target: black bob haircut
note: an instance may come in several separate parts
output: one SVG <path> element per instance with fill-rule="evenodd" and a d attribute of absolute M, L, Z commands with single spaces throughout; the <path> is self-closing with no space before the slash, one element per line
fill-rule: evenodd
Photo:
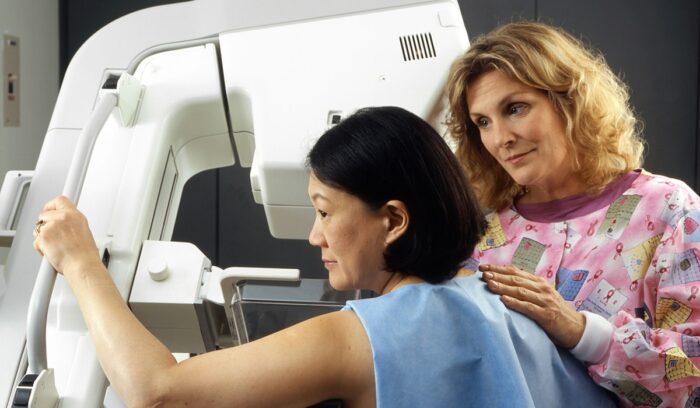
<path fill-rule="evenodd" d="M 409 224 L 407 232 L 389 246 L 384 253 L 385 267 L 388 271 L 417 276 L 430 283 L 438 283 L 455 276 L 462 262 L 470 256 L 483 233 L 486 225 L 483 214 L 460 164 L 441 136 L 427 123 L 419 117 L 399 107 L 373 107 L 359 110 L 322 135 L 309 153 L 307 163 L 316 178 L 323 183 L 357 197 L 376 210 L 390 200 L 401 200 L 409 211 Z"/>

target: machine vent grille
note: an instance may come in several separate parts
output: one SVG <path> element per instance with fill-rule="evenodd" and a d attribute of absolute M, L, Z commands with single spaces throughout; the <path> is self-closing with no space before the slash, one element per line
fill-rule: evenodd
<path fill-rule="evenodd" d="M 436 57 L 435 49 L 431 33 L 422 33 L 399 37 L 404 61 L 410 61 Z"/>

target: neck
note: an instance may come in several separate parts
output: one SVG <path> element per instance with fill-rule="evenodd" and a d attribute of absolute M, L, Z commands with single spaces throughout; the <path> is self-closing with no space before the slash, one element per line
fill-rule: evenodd
<path fill-rule="evenodd" d="M 382 289 L 379 293 L 382 295 L 389 293 L 394 290 L 406 285 L 425 282 L 421 278 L 414 276 L 405 276 L 398 272 L 393 272 L 387 281 Z"/>
<path fill-rule="evenodd" d="M 585 193 L 585 184 L 576 178 L 569 178 L 563 184 L 556 186 L 547 186 L 545 187 L 536 185 L 526 186 L 526 193 L 519 198 L 518 202 L 522 204 L 531 204 L 547 202 L 561 199 Z"/>

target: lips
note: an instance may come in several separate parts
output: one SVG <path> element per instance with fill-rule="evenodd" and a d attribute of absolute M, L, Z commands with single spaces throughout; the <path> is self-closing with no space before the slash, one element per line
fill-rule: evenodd
<path fill-rule="evenodd" d="M 532 150 L 517 154 L 512 155 L 506 158 L 505 161 L 514 164 L 518 162 L 524 157 L 535 150 L 536 149 L 532 149 Z"/>

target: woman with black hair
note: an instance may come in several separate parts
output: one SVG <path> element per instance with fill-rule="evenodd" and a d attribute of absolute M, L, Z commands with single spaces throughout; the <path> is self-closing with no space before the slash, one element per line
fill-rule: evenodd
<path fill-rule="evenodd" d="M 101 363 L 111 384 L 129 406 L 304 406 L 331 398 L 341 399 L 346 406 L 422 407 L 487 406 L 559 407 L 568 402 L 578 406 L 611 406 L 608 395 L 588 379 L 584 368 L 566 353 L 561 353 L 534 322 L 516 313 L 509 312 L 475 275 L 453 279 L 483 233 L 485 222 L 458 162 L 440 136 L 420 118 L 398 107 L 363 109 L 322 135 L 308 156 L 310 170 L 309 195 L 317 214 L 309 239 L 319 249 L 334 289 L 371 289 L 381 296 L 349 302 L 344 310 L 317 317 L 254 342 L 197 356 L 178 363 L 159 341 L 131 314 L 99 259 L 86 220 L 67 199 L 60 197 L 46 204 L 36 232 L 35 248 L 65 277 L 78 299 Z"/>

